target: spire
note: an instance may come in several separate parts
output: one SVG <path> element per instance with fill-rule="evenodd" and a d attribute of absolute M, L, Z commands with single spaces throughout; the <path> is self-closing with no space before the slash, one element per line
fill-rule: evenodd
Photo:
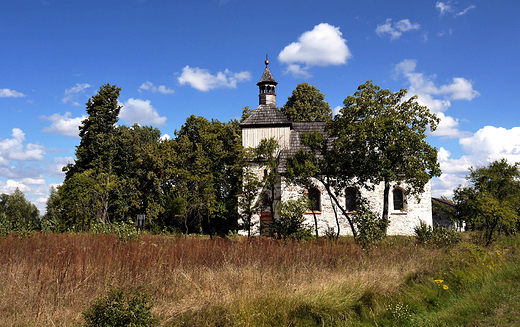
<path fill-rule="evenodd" d="M 265 63 L 266 67 L 260 80 L 257 84 L 259 87 L 259 105 L 271 105 L 276 107 L 276 95 L 275 90 L 277 83 L 274 79 L 268 67 L 269 61 L 266 56 Z"/>

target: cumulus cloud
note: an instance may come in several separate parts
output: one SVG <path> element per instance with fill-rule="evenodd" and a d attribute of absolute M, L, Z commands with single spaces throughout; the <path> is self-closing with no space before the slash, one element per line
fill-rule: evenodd
<path fill-rule="evenodd" d="M 143 90 L 151 91 L 153 93 L 157 93 L 166 94 L 164 95 L 175 93 L 175 91 L 174 90 L 169 88 L 164 85 L 155 86 L 150 82 L 148 81 L 144 83 L 139 87 L 139 92 L 141 92 Z"/>
<path fill-rule="evenodd" d="M 122 120 L 126 121 L 130 125 L 137 123 L 141 125 L 147 125 L 162 126 L 166 123 L 167 118 L 163 116 L 161 117 L 155 108 L 151 104 L 150 100 L 146 100 L 136 99 L 130 98 L 129 100 L 121 104 L 122 106 L 119 116 Z"/>
<path fill-rule="evenodd" d="M 24 146 L 24 141 L 26 140 L 25 135 L 21 129 L 17 128 L 12 128 L 12 138 L 8 139 L 0 139 L 0 165 L 5 167 L 9 165 L 11 161 L 43 161 L 44 159 L 45 148 L 41 145 L 35 144 L 30 143 Z"/>
<path fill-rule="evenodd" d="M 218 88 L 236 88 L 238 83 L 247 81 L 251 79 L 251 73 L 247 71 L 243 71 L 238 73 L 233 73 L 227 69 L 223 72 L 218 72 L 217 74 L 213 75 L 209 70 L 196 67 L 185 66 L 182 70 L 182 75 L 177 79 L 180 85 L 188 84 L 192 87 L 203 92 Z"/>
<path fill-rule="evenodd" d="M 452 158 L 450 152 L 441 147 L 438 153 L 438 159 L 443 174 L 440 178 L 432 180 L 432 189 L 435 189 L 436 196 L 445 195 L 450 195 L 457 186 L 465 183 L 465 177 L 469 172 L 469 167 L 480 167 L 485 166 L 492 162 L 503 158 L 507 159 L 509 163 L 520 162 L 520 127 L 514 127 L 510 129 L 500 127 L 486 126 L 473 134 L 459 139 L 459 143 L 465 154 L 458 158 Z"/>
<path fill-rule="evenodd" d="M 80 105 L 76 100 L 79 94 L 84 93 L 86 89 L 90 88 L 92 86 L 91 85 L 84 83 L 86 84 L 79 84 L 79 83 L 75 86 L 65 90 L 64 95 L 63 99 L 62 97 L 62 102 L 65 104 L 72 101 L 72 104 L 76 106 Z"/>
<path fill-rule="evenodd" d="M 405 32 L 416 30 L 420 29 L 420 24 L 416 23 L 411 23 L 409 19 L 405 19 L 401 20 L 396 23 L 392 24 L 392 20 L 388 18 L 384 24 L 377 25 L 375 32 L 380 36 L 389 35 L 391 40 L 397 39 Z"/>
<path fill-rule="evenodd" d="M 439 86 L 435 84 L 434 80 L 435 76 L 426 76 L 422 73 L 416 72 L 417 60 L 406 59 L 397 64 L 394 71 L 396 77 L 403 76 L 409 81 L 408 96 L 417 95 L 419 104 L 427 106 L 432 112 L 437 114 L 441 120 L 437 130 L 436 130 L 433 135 L 451 138 L 467 137 L 469 133 L 458 130 L 459 120 L 443 114 L 451 105 L 451 101 L 456 100 L 466 100 L 470 101 L 481 94 L 473 88 L 473 82 L 464 78 L 460 77 L 453 78 L 451 83 Z"/>
<path fill-rule="evenodd" d="M 23 93 L 15 91 L 16 90 L 4 89 L 0 89 L 0 98 L 9 97 L 23 97 L 27 96 L 23 94 Z"/>
<path fill-rule="evenodd" d="M 72 137 L 79 137 L 79 127 L 82 123 L 82 121 L 88 117 L 85 115 L 78 117 L 71 118 L 71 112 L 67 112 L 63 115 L 57 114 L 57 113 L 50 116 L 40 116 L 40 119 L 44 120 L 48 120 L 52 122 L 51 126 L 43 128 L 42 131 L 48 133 L 52 133 L 65 136 Z"/>
<path fill-rule="evenodd" d="M 279 61 L 287 65 L 286 72 L 298 76 L 311 77 L 308 69 L 314 66 L 320 66 L 341 65 L 346 64 L 348 59 L 352 58 L 352 54 L 346 44 L 347 41 L 342 37 L 339 27 L 335 27 L 326 23 L 322 23 L 313 27 L 313 30 L 304 32 L 298 39 L 298 41 L 292 43 L 287 46 L 279 53 L 278 57 Z"/>

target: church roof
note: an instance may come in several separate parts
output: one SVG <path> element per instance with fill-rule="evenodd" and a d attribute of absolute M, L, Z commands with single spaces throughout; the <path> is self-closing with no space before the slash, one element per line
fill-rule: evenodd
<path fill-rule="evenodd" d="M 260 105 L 251 115 L 240 124 L 241 128 L 254 127 L 281 126 L 291 126 L 291 122 L 283 115 L 279 109 L 274 106 L 266 105 Z"/>
<path fill-rule="evenodd" d="M 266 67 L 260 80 L 257 84 L 258 85 L 266 83 L 277 85 L 278 84 L 274 79 L 266 63 Z"/>

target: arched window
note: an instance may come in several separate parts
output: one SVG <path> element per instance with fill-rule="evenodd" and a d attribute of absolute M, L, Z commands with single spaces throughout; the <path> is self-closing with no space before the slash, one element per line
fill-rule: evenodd
<path fill-rule="evenodd" d="M 314 187 L 308 190 L 308 197 L 310 201 L 310 207 L 309 209 L 315 212 L 317 212 L 321 211 L 321 193 L 318 188 Z"/>
<path fill-rule="evenodd" d="M 345 193 L 345 208 L 347 212 L 352 212 L 357 210 L 358 192 L 358 190 L 354 187 L 347 187 Z"/>
<path fill-rule="evenodd" d="M 404 193 L 402 189 L 398 188 L 397 188 L 393 190 L 393 209 L 396 210 L 404 210 L 404 203 L 405 205 L 404 197 Z"/>

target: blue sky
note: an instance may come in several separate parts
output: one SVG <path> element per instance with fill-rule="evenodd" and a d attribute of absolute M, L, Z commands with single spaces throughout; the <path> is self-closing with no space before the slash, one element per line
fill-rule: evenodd
<path fill-rule="evenodd" d="M 271 72 L 277 81 L 277 105 L 282 106 L 298 83 L 307 82 L 320 88 L 333 109 L 342 106 L 343 100 L 367 80 L 393 91 L 405 88 L 442 119 L 438 130 L 427 138 L 438 150 L 443 176 L 432 181 L 433 196 L 451 195 L 453 189 L 464 181 L 469 166 L 478 167 L 505 156 L 510 162 L 520 161 L 520 121 L 518 117 L 520 76 L 520 2 L 472 0 L 446 1 L 288 1 L 200 0 L 188 1 L 120 0 L 3 0 L 0 9 L 0 108 L 2 115 L 0 134 L 0 193 L 10 193 L 17 187 L 43 211 L 50 187 L 63 181 L 61 167 L 74 158 L 75 147 L 79 144 L 78 127 L 85 116 L 85 102 L 107 83 L 122 87 L 120 101 L 123 106 L 118 123 L 128 125 L 136 123 L 158 127 L 165 136 L 172 136 L 191 114 L 226 121 L 240 117 L 242 107 L 258 107 L 258 90 L 256 84 L 263 72 L 265 56 L 269 56 Z"/>

